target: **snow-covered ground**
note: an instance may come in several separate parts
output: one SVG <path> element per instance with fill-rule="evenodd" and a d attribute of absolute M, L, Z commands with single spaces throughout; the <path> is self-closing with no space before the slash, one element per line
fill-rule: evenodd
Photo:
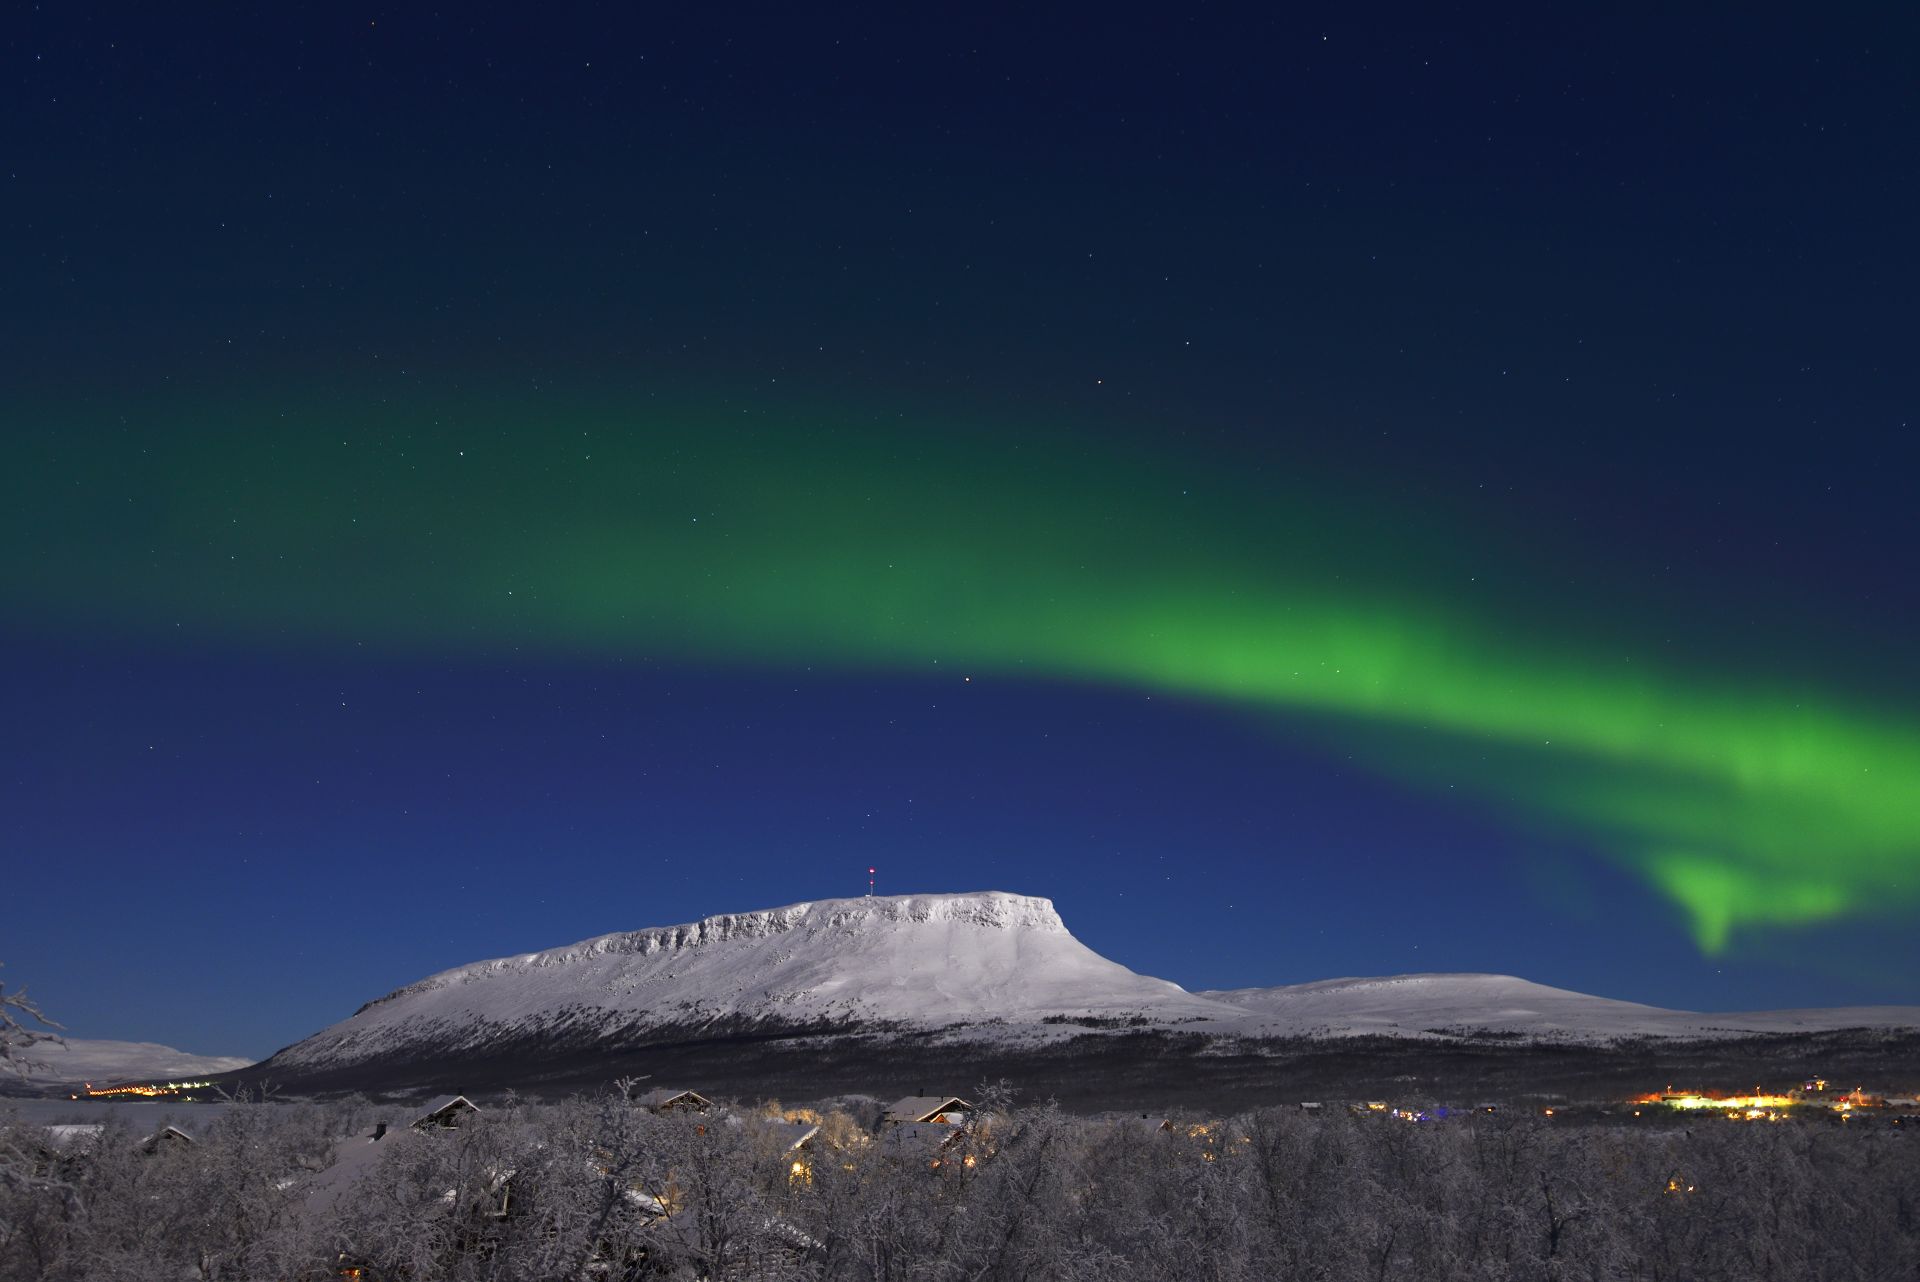
<path fill-rule="evenodd" d="M 125 1121 L 130 1128 L 147 1135 L 163 1125 L 177 1125 L 191 1135 L 200 1136 L 225 1110 L 259 1106 L 221 1102 L 190 1102 L 175 1100 L 70 1100 L 66 1098 L 0 1098 L 0 1120 L 12 1119 L 36 1125 L 94 1124 L 116 1119 Z"/>
<path fill-rule="evenodd" d="M 39 1043 L 22 1053 L 28 1061 L 25 1080 L 37 1084 L 76 1083 L 195 1079 L 244 1067 L 254 1062 L 246 1058 L 196 1055 L 155 1043 L 92 1039 L 66 1038 L 63 1043 Z"/>
<path fill-rule="evenodd" d="M 1501 975 L 1419 975 L 1337 980 L 1275 988 L 1193 993 L 1107 960 L 1075 940 L 1047 899 L 996 892 L 826 900 L 590 939 L 571 946 L 460 966 L 401 989 L 274 1057 L 276 1067 L 319 1068 L 428 1051 L 437 1056 L 485 1047 L 504 1037 L 581 1036 L 741 1019 L 945 1029 L 953 1036 L 1030 1040 L 1080 1035 L 1095 1027 L 1131 1023 L 1232 1037 L 1387 1035 L 1424 1036 L 1437 1031 L 1486 1030 L 1554 1040 L 1609 1040 L 1627 1036 L 1692 1037 L 1866 1026 L 1920 1027 L 1920 1006 L 1703 1015 L 1584 995 Z"/>

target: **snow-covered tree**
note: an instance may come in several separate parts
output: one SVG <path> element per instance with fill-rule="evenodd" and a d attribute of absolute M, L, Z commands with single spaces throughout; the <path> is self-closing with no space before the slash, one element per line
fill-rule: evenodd
<path fill-rule="evenodd" d="M 61 1041 L 57 1031 L 61 1027 L 48 1018 L 31 999 L 24 988 L 14 992 L 7 992 L 4 982 L 0 982 L 0 1070 L 23 1075 L 34 1062 L 30 1052 L 35 1045 Z"/>

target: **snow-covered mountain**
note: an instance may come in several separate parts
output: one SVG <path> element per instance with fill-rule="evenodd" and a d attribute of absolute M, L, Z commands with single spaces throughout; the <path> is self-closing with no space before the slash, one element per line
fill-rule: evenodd
<path fill-rule="evenodd" d="M 1920 1007 L 1857 1007 L 1713 1014 L 1668 1009 L 1563 990 L 1507 975 L 1465 973 L 1336 979 L 1283 987 L 1199 993 L 1247 1012 L 1258 1035 L 1428 1035 L 1457 1032 L 1517 1034 L 1539 1040 L 1611 1040 L 1630 1037 L 1696 1038 L 1860 1028 L 1920 1028 Z"/>
<path fill-rule="evenodd" d="M 987 892 L 814 901 L 775 909 L 711 917 L 697 923 L 601 936 L 562 948 L 470 964 L 429 977 L 370 1003 L 350 1018 L 277 1054 L 271 1065 L 296 1069 L 350 1064 L 428 1045 L 439 1055 L 480 1050 L 532 1032 L 570 1043 L 600 1036 L 631 1036 L 659 1028 L 771 1023 L 786 1026 L 946 1028 L 1002 1022 L 1024 1027 L 1061 1013 L 1122 1019 L 1148 1012 L 1161 1019 L 1238 1017 L 1237 1009 L 1127 969 L 1092 952 L 1069 933 L 1048 899 Z"/>
<path fill-rule="evenodd" d="M 254 1061 L 246 1058 L 196 1055 L 155 1043 L 94 1039 L 65 1038 L 63 1043 L 38 1043 L 23 1053 L 26 1060 L 24 1080 L 34 1084 L 104 1083 L 159 1080 L 195 1080 L 247 1067 Z"/>
<path fill-rule="evenodd" d="M 1107 960 L 1075 940 L 1047 899 L 996 892 L 824 900 L 600 937 L 561 948 L 464 965 L 404 987 L 266 1061 L 265 1070 L 296 1075 L 385 1063 L 511 1055 L 522 1059 L 678 1038 L 852 1032 L 1033 1045 L 1101 1032 L 1156 1028 L 1234 1039 L 1375 1034 L 1420 1038 L 1475 1029 L 1545 1040 L 1605 1041 L 1630 1036 L 1689 1038 L 1871 1026 L 1920 1028 L 1920 1007 L 1705 1016 L 1594 997 L 1497 975 L 1422 975 L 1338 980 L 1276 988 L 1194 993 Z"/>

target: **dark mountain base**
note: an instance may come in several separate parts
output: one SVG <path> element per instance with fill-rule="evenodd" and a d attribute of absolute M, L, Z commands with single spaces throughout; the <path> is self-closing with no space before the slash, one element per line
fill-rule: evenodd
<path fill-rule="evenodd" d="M 740 1029 L 688 1038 L 660 1037 L 611 1049 L 519 1044 L 481 1057 L 470 1053 L 306 1074 L 270 1062 L 218 1079 L 227 1086 L 269 1083 L 287 1094 L 489 1092 L 511 1089 L 541 1096 L 604 1088 L 620 1077 L 634 1077 L 743 1100 L 778 1098 L 789 1103 L 845 1095 L 967 1094 L 980 1082 L 1007 1080 L 1026 1102 L 1052 1098 L 1071 1111 L 1188 1109 L 1215 1113 L 1310 1100 L 1436 1101 L 1459 1104 L 1537 1100 L 1601 1101 L 1673 1087 L 1730 1091 L 1776 1089 L 1816 1075 L 1835 1084 L 1911 1092 L 1920 1084 L 1920 1033 L 1859 1030 L 1686 1042 L 1647 1040 L 1604 1046 L 1539 1045 L 1500 1037 L 1462 1037 L 1429 1041 L 1377 1038 L 1293 1039 L 1225 1043 L 1196 1034 L 1155 1032 L 1092 1034 L 1040 1049 L 937 1042 L 931 1035 L 898 1031 L 876 1035 L 869 1026 L 858 1031 Z"/>

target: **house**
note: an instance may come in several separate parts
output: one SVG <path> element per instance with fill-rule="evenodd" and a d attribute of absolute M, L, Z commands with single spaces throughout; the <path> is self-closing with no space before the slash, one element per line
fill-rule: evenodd
<path fill-rule="evenodd" d="M 640 1107 L 655 1113 L 682 1111 L 705 1113 L 712 1109 L 712 1101 L 692 1090 L 676 1090 L 669 1088 L 654 1088 L 635 1098 L 634 1103 Z"/>
<path fill-rule="evenodd" d="M 151 1156 L 161 1152 L 187 1148 L 195 1142 L 189 1134 L 172 1125 L 165 1125 L 158 1131 L 140 1141 L 138 1147 L 142 1153 Z"/>
<path fill-rule="evenodd" d="M 938 1123 L 950 1126 L 960 1125 L 972 1111 L 972 1105 L 962 1098 L 918 1095 L 901 1098 L 888 1107 L 883 1116 L 883 1123 L 894 1126 L 928 1123 Z"/>
<path fill-rule="evenodd" d="M 302 1200 L 306 1216 L 315 1223 L 324 1223 L 333 1215 L 337 1204 L 389 1154 L 414 1144 L 427 1142 L 426 1128 L 393 1127 L 384 1122 L 378 1124 L 368 1133 L 341 1140 L 336 1145 L 330 1162 L 324 1169 L 303 1180 Z"/>
<path fill-rule="evenodd" d="M 396 1152 L 415 1151 L 415 1146 L 457 1142 L 451 1137 L 440 1138 L 437 1133 L 456 1128 L 453 1122 L 434 1120 L 441 1117 L 459 1118 L 477 1113 L 477 1108 L 460 1097 L 449 1097 L 444 1101 L 438 1100 L 409 1125 L 376 1124 L 370 1132 L 338 1141 L 327 1167 L 301 1180 L 303 1212 L 312 1223 L 324 1223 L 335 1214 L 337 1206 L 383 1161 Z M 485 1179 L 478 1213 L 487 1218 L 505 1218 L 510 1208 L 514 1170 L 489 1169 L 476 1173 Z M 460 1191 L 450 1188 L 441 1195 L 444 1202 L 454 1203 Z M 454 1107 L 455 1100 L 466 1107 Z"/>
<path fill-rule="evenodd" d="M 961 1141 L 965 1133 L 963 1126 L 936 1122 L 904 1122 L 894 1126 L 883 1134 L 880 1140 L 881 1151 L 895 1157 L 926 1160 L 933 1166 L 940 1166 L 942 1155 Z"/>
<path fill-rule="evenodd" d="M 812 1169 L 809 1151 L 821 1129 L 819 1124 L 802 1121 L 770 1120 L 762 1124 L 762 1132 L 779 1151 L 781 1160 L 786 1164 L 788 1180 L 794 1183 L 811 1183 Z"/>
<path fill-rule="evenodd" d="M 429 1127 L 456 1128 L 478 1113 L 478 1107 L 464 1096 L 450 1095 L 435 1098 L 426 1105 L 424 1111 L 415 1117 L 410 1123 L 412 1127 L 424 1129 Z"/>

